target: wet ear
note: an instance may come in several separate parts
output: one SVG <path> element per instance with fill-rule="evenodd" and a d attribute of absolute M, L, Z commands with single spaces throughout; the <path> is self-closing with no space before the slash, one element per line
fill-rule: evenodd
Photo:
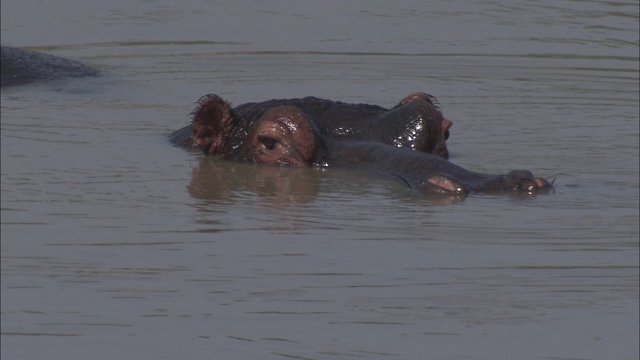
<path fill-rule="evenodd" d="M 218 96 L 213 94 L 209 94 L 201 98 L 198 102 L 198 106 L 192 113 L 193 119 L 192 119 L 194 143 L 202 149 L 206 154 L 222 154 L 235 124 L 235 118 L 229 104 Z"/>
<path fill-rule="evenodd" d="M 442 124 L 441 124 L 443 136 L 445 141 L 449 139 L 450 134 L 449 130 L 453 124 L 453 122 L 452 121 L 448 119 L 443 117 L 442 120 Z"/>
<path fill-rule="evenodd" d="M 393 109 L 403 106 L 414 100 L 420 100 L 425 101 L 437 108 L 439 108 L 437 100 L 435 97 L 429 94 L 421 92 L 416 92 L 402 99 L 397 105 L 392 108 Z"/>

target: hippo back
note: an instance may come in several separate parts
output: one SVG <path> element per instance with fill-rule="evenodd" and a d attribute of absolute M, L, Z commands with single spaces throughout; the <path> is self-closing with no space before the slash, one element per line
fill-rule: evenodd
<path fill-rule="evenodd" d="M 58 79 L 66 77 L 74 77 L 95 76 L 99 73 L 93 68 L 76 61 L 65 59 L 51 55 L 38 52 L 24 50 L 16 48 L 3 46 L 1 49 L 1 81 L 0 86 L 5 87 Z"/>

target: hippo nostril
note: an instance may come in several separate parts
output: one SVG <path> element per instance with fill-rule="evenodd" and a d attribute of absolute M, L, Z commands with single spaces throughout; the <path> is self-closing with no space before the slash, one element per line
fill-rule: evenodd
<path fill-rule="evenodd" d="M 537 176 L 534 180 L 536 185 L 537 185 L 537 189 L 546 191 L 550 191 L 553 192 L 554 190 L 552 183 L 543 178 L 537 178 Z"/>

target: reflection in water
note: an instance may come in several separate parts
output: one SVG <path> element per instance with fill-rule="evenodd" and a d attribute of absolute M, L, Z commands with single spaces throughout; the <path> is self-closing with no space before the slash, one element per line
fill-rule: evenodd
<path fill-rule="evenodd" d="M 334 194 L 341 188 L 344 192 L 343 196 L 356 199 L 370 195 L 381 191 L 394 198 L 404 200 L 415 198 L 436 205 L 448 205 L 462 202 L 466 196 L 452 193 L 440 193 L 426 194 L 419 190 L 408 187 L 405 181 L 393 175 L 386 175 L 350 169 L 330 168 L 285 167 L 227 161 L 215 156 L 205 156 L 200 159 L 198 166 L 194 168 L 188 190 L 192 197 L 205 201 L 204 205 L 229 205 L 241 194 L 257 195 L 263 205 L 272 208 L 286 208 L 290 205 L 300 205 L 309 204 L 317 198 L 322 186 L 325 192 Z M 512 197 L 529 198 L 536 196 L 529 194 L 511 194 Z M 209 206 L 207 211 L 213 210 Z"/>
<path fill-rule="evenodd" d="M 269 207 L 285 207 L 292 204 L 308 204 L 318 196 L 323 178 L 338 176 L 338 187 L 359 189 L 355 192 L 347 192 L 347 196 L 356 197 L 368 195 L 366 188 L 375 187 L 374 182 L 392 197 L 402 199 L 417 198 L 435 205 L 450 205 L 464 201 L 467 195 L 451 193 L 425 193 L 418 189 L 412 189 L 406 181 L 397 176 L 349 169 L 331 168 L 286 167 L 244 163 L 228 161 L 216 156 L 205 156 L 200 159 L 198 166 L 193 169 L 192 179 L 188 187 L 189 194 L 196 199 L 203 200 L 210 204 L 230 204 L 234 202 L 234 196 L 245 193 L 257 195 L 263 204 Z M 534 199 L 540 194 L 521 192 L 510 192 L 504 195 L 514 199 Z M 337 189 L 335 185 L 325 191 L 334 193 Z"/>
<path fill-rule="evenodd" d="M 199 200 L 195 205 L 198 212 L 197 222 L 202 226 L 198 231 L 202 233 L 227 231 L 236 227 L 273 232 L 296 232 L 307 227 L 309 206 L 317 197 L 324 170 L 302 167 L 281 167 L 228 161 L 216 156 L 205 156 L 200 159 L 198 166 L 193 169 L 192 179 L 187 188 L 192 197 Z M 238 206 L 242 207 L 241 216 L 236 215 L 233 209 Z"/>
<path fill-rule="evenodd" d="M 214 156 L 205 156 L 200 161 L 198 167 L 194 168 L 192 179 L 188 187 L 189 193 L 195 198 L 217 203 L 229 203 L 235 193 L 248 191 L 257 195 L 266 203 L 276 206 L 289 203 L 304 204 L 311 202 L 318 194 L 319 180 L 317 174 L 323 170 L 305 168 L 269 166 L 229 162 Z"/>

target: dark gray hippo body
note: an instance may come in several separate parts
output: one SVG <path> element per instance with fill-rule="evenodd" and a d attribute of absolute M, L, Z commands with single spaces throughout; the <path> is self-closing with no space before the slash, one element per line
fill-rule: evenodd
<path fill-rule="evenodd" d="M 202 98 L 193 114 L 195 122 L 171 134 L 171 141 L 179 146 L 202 148 L 206 153 L 233 154 L 245 140 L 248 132 L 267 111 L 280 106 L 291 106 L 301 109 L 314 124 L 321 136 L 339 140 L 371 140 L 433 154 L 448 158 L 449 154 L 446 144 L 452 122 L 444 117 L 435 103 L 435 98 L 427 94 L 417 93 L 405 98 L 393 108 L 389 109 L 380 106 L 367 104 L 353 104 L 310 97 L 295 99 L 285 99 L 246 103 L 233 108 L 216 95 L 209 95 Z M 205 149 L 201 147 L 208 141 L 206 132 L 217 131 L 209 125 L 223 123 L 229 127 L 218 132 L 217 141 L 224 142 L 224 146 L 214 141 L 208 145 L 217 144 L 213 148 Z M 223 111 L 229 113 L 224 121 L 220 115 Z M 220 117 L 220 121 L 214 122 L 205 120 Z"/>
<path fill-rule="evenodd" d="M 198 148 L 207 154 L 214 154 L 230 160 L 274 165 L 357 168 L 401 179 L 413 189 L 435 194 L 464 195 L 471 192 L 494 193 L 521 193 L 532 194 L 553 192 L 551 184 L 542 178 L 535 177 L 528 170 L 515 170 L 503 175 L 483 174 L 464 169 L 446 160 L 448 153 L 444 144 L 450 124 L 430 102 L 424 100 L 424 94 L 408 96 L 391 110 L 373 105 L 339 103 L 313 98 L 278 100 L 246 104 L 233 108 L 216 95 L 206 96 L 194 112 L 192 125 L 174 132 L 170 137 L 171 141 L 187 148 Z M 418 127 L 413 119 L 420 119 Z"/>
<path fill-rule="evenodd" d="M 402 180 L 412 189 L 431 194 L 439 194 L 463 196 L 472 192 L 483 193 L 522 193 L 526 194 L 547 193 L 554 191 L 551 184 L 544 179 L 535 177 L 529 170 L 514 170 L 504 175 L 485 174 L 467 170 L 440 157 L 403 148 L 391 147 L 375 142 L 332 142 L 326 146 L 326 163 L 338 167 L 363 169 L 384 175 L 394 176 Z"/>
<path fill-rule="evenodd" d="M 75 77 L 96 76 L 99 72 L 93 68 L 76 61 L 70 60 L 39 52 L 23 50 L 18 48 L 2 46 L 0 49 L 1 53 L 1 81 L 0 86 L 4 87 L 22 85 L 37 82 L 42 82 L 71 77 Z"/>

